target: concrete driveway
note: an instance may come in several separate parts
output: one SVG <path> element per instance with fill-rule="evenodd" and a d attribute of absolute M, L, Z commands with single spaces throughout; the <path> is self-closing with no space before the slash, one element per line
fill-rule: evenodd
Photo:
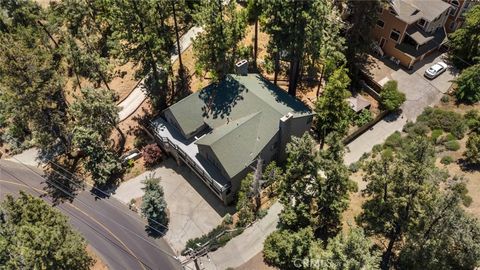
<path fill-rule="evenodd" d="M 399 90 L 406 94 L 406 101 L 402 106 L 402 115 L 389 115 L 379 122 L 369 130 L 364 133 L 347 145 L 349 151 L 345 156 L 345 163 L 349 164 L 358 160 L 363 154 L 371 151 L 374 145 L 379 144 L 384 142 L 386 138 L 396 131 L 400 131 L 408 121 L 415 121 L 417 117 L 421 114 L 426 107 L 435 105 L 439 102 L 441 98 L 450 88 L 453 80 L 457 74 L 456 70 L 451 68 L 433 80 L 428 79 L 423 76 L 425 70 L 435 63 L 444 60 L 444 56 L 437 53 L 429 56 L 415 66 L 413 70 L 407 70 L 397 67 L 391 67 L 390 63 L 385 64 L 381 62 L 375 68 L 374 78 L 382 85 L 392 79 L 397 81 Z M 381 65 L 381 70 L 377 67 Z"/>
<path fill-rule="evenodd" d="M 163 188 L 169 212 L 170 220 L 165 238 L 173 249 L 179 254 L 185 246 L 187 240 L 200 236 L 208 232 L 221 223 L 223 217 L 228 211 L 232 212 L 233 208 L 225 207 L 221 201 L 212 194 L 201 180 L 184 165 L 179 167 L 172 158 L 163 161 L 159 167 L 150 172 L 144 173 L 121 184 L 115 192 L 114 197 L 126 204 L 133 198 L 140 198 L 143 194 L 142 188 L 143 186 L 142 181 L 151 174 L 161 178 L 160 184 Z"/>

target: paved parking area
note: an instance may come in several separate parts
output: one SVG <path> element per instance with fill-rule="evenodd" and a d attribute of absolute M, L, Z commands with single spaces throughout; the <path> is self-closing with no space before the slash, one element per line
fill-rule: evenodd
<path fill-rule="evenodd" d="M 415 66 L 413 70 L 406 70 L 402 68 L 394 67 L 392 68 L 382 63 L 376 66 L 375 79 L 383 84 L 392 79 L 397 81 L 399 90 L 406 94 L 406 101 L 402 106 L 402 115 L 390 115 L 386 117 L 369 130 L 347 145 L 349 150 L 345 157 L 345 162 L 349 164 L 356 161 L 365 153 L 370 152 L 374 145 L 381 143 L 390 135 L 396 131 L 400 131 L 408 121 L 415 121 L 418 115 L 420 115 L 426 107 L 431 106 L 439 102 L 444 93 L 448 92 L 453 80 L 457 74 L 456 70 L 451 68 L 446 71 L 435 79 L 431 80 L 424 77 L 425 70 L 435 63 L 444 60 L 444 56 L 438 53 L 429 56 Z M 382 70 L 378 70 L 379 65 Z"/>
<path fill-rule="evenodd" d="M 153 174 L 161 179 L 160 184 L 163 188 L 168 208 L 170 220 L 165 238 L 173 249 L 179 254 L 185 246 L 187 240 L 203 235 L 221 223 L 223 216 L 229 211 L 234 210 L 231 207 L 227 208 L 223 204 L 205 185 L 202 181 L 185 166 L 178 166 L 173 159 L 169 158 L 161 163 L 161 166 L 150 172 L 144 173 L 123 183 L 118 187 L 113 196 L 126 204 L 133 198 L 141 197 L 144 193 L 141 189 L 143 186 L 142 182 L 148 175 Z"/>

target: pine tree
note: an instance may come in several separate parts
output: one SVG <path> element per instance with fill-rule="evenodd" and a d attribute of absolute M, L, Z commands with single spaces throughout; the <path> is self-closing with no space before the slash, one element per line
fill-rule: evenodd
<path fill-rule="evenodd" d="M 17 199 L 9 194 L 0 206 L 0 265 L 6 269 L 89 269 L 93 264 L 93 260 L 86 251 L 86 242 L 79 234 L 73 231 L 68 222 L 68 219 L 59 212 L 40 199 L 21 192 Z"/>
<path fill-rule="evenodd" d="M 171 55 L 174 49 L 173 32 L 171 25 L 167 22 L 171 15 L 171 10 L 161 7 L 170 5 L 169 1 L 163 0 L 161 2 L 152 0 L 142 1 L 121 0 L 113 2 L 111 7 L 110 20 L 113 30 L 113 37 L 118 41 L 119 47 L 119 56 L 126 61 L 131 61 L 135 64 L 139 65 L 139 69 L 136 74 L 138 78 L 148 76 L 145 82 L 146 90 L 152 102 L 155 110 L 160 111 L 167 107 L 167 100 L 169 92 L 169 78 L 172 74 Z"/>
<path fill-rule="evenodd" d="M 145 186 L 141 189 L 145 192 L 142 198 L 141 212 L 148 220 L 149 226 L 153 228 L 157 231 L 164 231 L 168 223 L 167 209 L 167 205 L 164 199 L 164 193 L 162 187 L 159 185 L 160 179 L 150 175 L 143 182 Z"/>
<path fill-rule="evenodd" d="M 224 1 L 218 0 L 202 0 L 198 6 L 198 10 L 194 15 L 194 19 L 196 24 L 204 29 L 204 32 L 200 34 L 193 43 L 193 47 L 196 60 L 196 72 L 200 74 L 208 71 L 212 75 L 212 79 L 217 82 L 222 79 L 227 74 L 233 72 L 234 65 L 237 60 L 238 46 L 239 41 L 245 36 L 246 22 L 246 15 L 245 11 L 237 11 L 235 1 L 230 1 L 225 6 Z"/>
<path fill-rule="evenodd" d="M 350 80 L 347 74 L 347 71 L 343 66 L 335 71 L 329 79 L 322 95 L 317 101 L 315 105 L 316 119 L 316 128 L 320 142 L 321 148 L 323 148 L 326 138 L 330 133 L 335 132 L 337 136 L 342 137 L 346 135 L 351 119 L 352 111 L 346 99 L 350 96 L 348 89 L 350 82 Z"/>
<path fill-rule="evenodd" d="M 271 58 L 275 60 L 275 77 L 276 79 L 279 71 L 279 62 L 281 58 L 289 62 L 288 79 L 289 77 L 289 94 L 295 97 L 297 88 L 304 70 L 315 69 L 321 60 L 321 53 L 322 44 L 328 40 L 327 36 L 332 34 L 336 35 L 335 31 L 331 32 L 326 30 L 333 24 L 339 24 L 335 21 L 337 18 L 332 3 L 324 0 L 315 0 L 313 1 L 271 1 L 264 5 L 264 8 L 262 21 L 264 30 L 270 37 L 268 46 Z"/>

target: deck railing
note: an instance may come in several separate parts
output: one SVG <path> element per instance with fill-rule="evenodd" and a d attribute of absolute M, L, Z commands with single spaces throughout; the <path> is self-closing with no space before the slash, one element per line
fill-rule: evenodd
<path fill-rule="evenodd" d="M 204 169 L 199 166 L 189 155 L 174 143 L 167 137 L 162 136 L 158 134 L 155 130 L 155 128 L 151 122 L 150 124 L 150 128 L 154 133 L 161 143 L 173 149 L 177 152 L 179 157 L 191 168 L 195 171 L 196 174 L 200 176 L 200 177 L 207 185 L 213 189 L 217 196 L 219 196 L 222 200 L 222 192 L 229 187 L 225 187 L 219 188 L 215 183 L 208 173 L 206 173 Z"/>

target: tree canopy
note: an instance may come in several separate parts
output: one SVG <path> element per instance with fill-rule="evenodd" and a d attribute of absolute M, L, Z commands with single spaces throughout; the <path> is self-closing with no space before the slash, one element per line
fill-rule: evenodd
<path fill-rule="evenodd" d="M 94 261 L 86 252 L 86 242 L 79 234 L 73 231 L 68 222 L 67 218 L 42 200 L 22 192 L 21 191 L 19 197 L 15 199 L 12 195 L 7 195 L 5 200 L 0 204 L 0 264 L 2 268 L 9 269 L 90 269 Z"/>
<path fill-rule="evenodd" d="M 385 110 L 390 111 L 394 111 L 399 109 L 402 104 L 406 101 L 406 95 L 398 90 L 398 85 L 397 81 L 391 80 L 386 83 L 383 87 L 381 93 L 380 92 L 381 105 Z"/>
<path fill-rule="evenodd" d="M 467 67 L 471 65 L 480 63 L 480 46 L 478 45 L 480 42 L 480 6 L 478 5 L 473 6 L 469 12 L 465 14 L 465 21 L 462 26 L 449 36 L 449 45 L 451 49 L 450 54 L 451 59 L 455 65 L 461 68 Z"/>
<path fill-rule="evenodd" d="M 328 135 L 334 132 L 341 137 L 345 136 L 348 130 L 352 117 L 352 111 L 346 99 L 350 96 L 348 89 L 350 83 L 350 79 L 347 74 L 347 70 L 343 67 L 341 67 L 333 72 L 333 73 L 329 79 L 323 93 L 317 100 L 315 104 L 316 130 L 318 134 L 322 148 Z"/>
<path fill-rule="evenodd" d="M 143 183 L 145 186 L 141 189 L 145 192 L 142 197 L 141 212 L 147 219 L 149 226 L 154 229 L 153 233 L 161 232 L 165 230 L 168 223 L 167 209 L 167 205 L 164 199 L 164 195 L 163 188 L 159 185 L 160 179 L 155 177 L 151 175 L 144 180 Z"/>
<path fill-rule="evenodd" d="M 197 73 L 209 72 L 215 81 L 219 81 L 228 73 L 233 72 L 234 65 L 238 58 L 238 42 L 245 36 L 247 13 L 243 10 L 237 11 L 235 1 L 230 1 L 226 4 L 220 0 L 204 0 L 199 3 L 196 13 L 193 16 L 197 25 L 203 27 L 204 32 L 199 35 L 193 43 L 193 47 L 196 59 L 196 69 Z"/>
<path fill-rule="evenodd" d="M 460 75 L 455 81 L 457 85 L 457 90 L 456 88 L 455 94 L 458 100 L 464 101 L 468 103 L 475 103 L 480 101 L 480 64 L 476 64 L 463 70 Z"/>

